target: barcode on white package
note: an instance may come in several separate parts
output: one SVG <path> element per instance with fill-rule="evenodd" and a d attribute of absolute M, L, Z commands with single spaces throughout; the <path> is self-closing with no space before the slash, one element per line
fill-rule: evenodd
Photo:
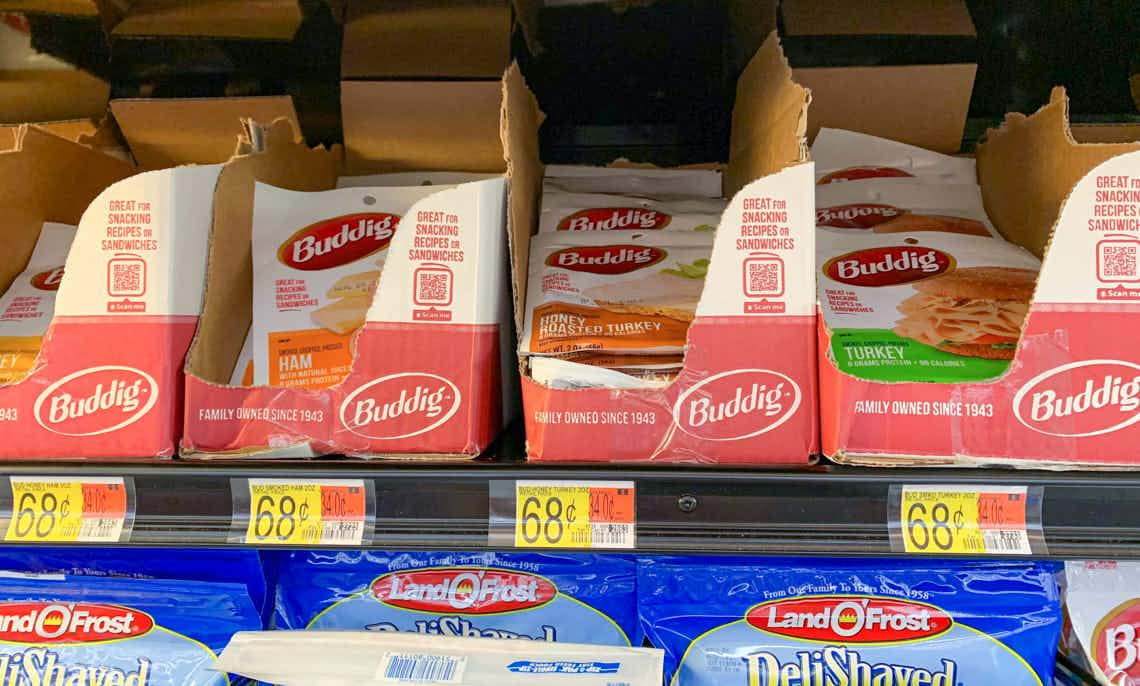
<path fill-rule="evenodd" d="M 434 654 L 386 652 L 383 656 L 376 676 L 382 681 L 394 683 L 436 684 L 456 684 L 461 682 L 467 661 L 467 657 Z"/>

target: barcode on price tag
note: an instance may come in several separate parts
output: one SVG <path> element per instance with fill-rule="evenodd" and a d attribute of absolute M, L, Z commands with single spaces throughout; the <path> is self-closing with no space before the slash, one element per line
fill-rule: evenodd
<path fill-rule="evenodd" d="M 5 510 L 7 518 L 4 540 L 9 542 L 94 543 L 122 543 L 129 539 L 134 517 L 134 500 L 133 483 L 125 477 L 61 477 L 9 476 Z"/>
<path fill-rule="evenodd" d="M 269 479 L 235 479 L 232 485 L 234 514 L 230 540 L 250 545 L 361 546 L 369 534 L 374 519 L 375 505 L 372 484 L 360 479 L 333 480 Z"/>
<path fill-rule="evenodd" d="M 434 654 L 404 653 L 387 652 L 383 655 L 377 675 L 382 681 L 401 683 L 436 684 L 451 684 L 460 683 L 466 664 L 466 657 Z"/>
<path fill-rule="evenodd" d="M 632 549 L 636 546 L 635 486 L 633 481 L 590 482 L 543 481 L 515 481 L 514 546 L 521 548 L 565 548 Z"/>
<path fill-rule="evenodd" d="M 967 555 L 1032 555 L 1045 553 L 1040 519 L 1041 501 L 1039 490 L 1023 486 L 997 486 L 908 485 L 892 488 L 893 518 L 891 524 L 893 549 L 909 553 Z"/>

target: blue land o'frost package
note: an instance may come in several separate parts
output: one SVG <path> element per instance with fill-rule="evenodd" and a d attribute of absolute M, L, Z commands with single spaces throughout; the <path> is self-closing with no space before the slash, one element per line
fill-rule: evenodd
<path fill-rule="evenodd" d="M 639 611 L 643 627 L 652 644 L 665 650 L 667 682 L 679 686 L 869 686 L 1040 686 L 1051 683 L 1055 652 L 1061 628 L 1060 606 L 1052 565 L 1033 563 L 994 563 L 810 560 L 769 560 L 690 557 L 650 557 L 638 561 Z"/>
<path fill-rule="evenodd" d="M 226 676 L 213 670 L 217 655 L 235 632 L 259 629 L 262 623 L 244 584 L 215 582 L 2 573 L 0 577 L 0 684 L 7 686 L 221 686 L 229 682 Z"/>
<path fill-rule="evenodd" d="M 614 645 L 641 645 L 636 617 L 635 564 L 632 558 L 617 555 L 512 553 L 327 552 L 293 552 L 281 567 L 277 596 L 277 620 L 279 628 L 408 631 L 434 635 L 537 640 Z"/>

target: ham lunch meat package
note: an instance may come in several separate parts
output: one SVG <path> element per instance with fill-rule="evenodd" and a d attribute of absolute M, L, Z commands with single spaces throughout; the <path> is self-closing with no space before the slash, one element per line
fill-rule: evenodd
<path fill-rule="evenodd" d="M 1050 103 L 1031 116 L 1012 115 L 979 144 L 975 160 L 946 156 L 861 134 L 824 129 L 811 150 L 816 163 L 820 398 L 823 452 L 836 461 L 869 465 L 961 464 L 1059 468 L 1136 467 L 1130 446 L 1140 439 L 1140 355 L 1127 333 L 1140 307 L 1135 255 L 1140 242 L 1140 222 L 1135 216 L 1140 144 L 1077 144 L 1069 136 L 1064 92 L 1057 88 Z"/>

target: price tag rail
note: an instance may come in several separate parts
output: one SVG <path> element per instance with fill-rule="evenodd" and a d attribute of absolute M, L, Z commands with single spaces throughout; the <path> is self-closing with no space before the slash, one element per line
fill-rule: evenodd
<path fill-rule="evenodd" d="M 1061 473 L 994 470 L 880 470 L 831 467 L 794 471 L 683 468 L 551 467 L 518 463 L 387 464 L 346 461 L 275 464 L 174 462 L 144 465 L 61 462 L 0 465 L 0 481 L 9 484 L 11 477 L 122 478 L 133 488 L 133 520 L 121 544 L 136 546 L 271 546 L 242 540 L 235 533 L 234 483 L 260 479 L 315 481 L 359 480 L 370 487 L 375 504 L 358 543 L 343 543 L 335 547 L 353 548 L 443 550 L 515 550 L 516 540 L 491 537 L 492 490 L 520 482 L 633 483 L 636 493 L 631 503 L 635 530 L 632 548 L 610 548 L 638 553 L 688 553 L 823 556 L 914 556 L 892 544 L 891 522 L 899 517 L 891 492 L 906 486 L 1021 487 L 1040 493 L 1041 556 L 1056 559 L 1103 558 L 1140 559 L 1140 473 Z M 21 539 L 8 544 L 19 545 L 35 542 Z"/>

